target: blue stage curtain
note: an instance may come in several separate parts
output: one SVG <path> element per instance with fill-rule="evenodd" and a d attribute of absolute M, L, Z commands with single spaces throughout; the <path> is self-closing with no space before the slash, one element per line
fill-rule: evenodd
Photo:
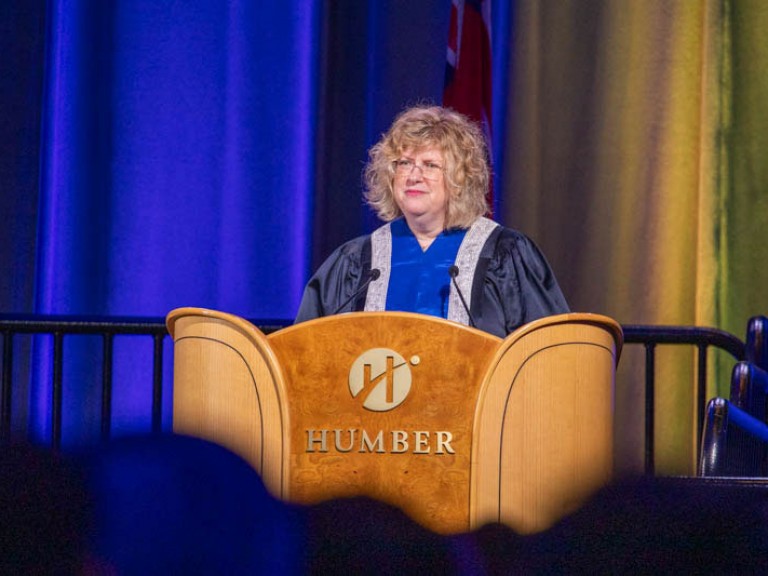
<path fill-rule="evenodd" d="M 178 2 L 69 0 L 50 3 L 47 57 L 36 305 L 37 313 L 162 316 L 176 306 L 214 307 L 251 317 L 291 317 L 296 307 L 308 264 L 317 119 L 317 63 L 322 19 L 319 2 Z"/>
<path fill-rule="evenodd" d="M 35 313 L 162 316 L 177 306 L 198 306 L 222 309 L 250 317 L 292 317 L 308 268 L 318 91 L 317 66 L 322 16 L 319 2 L 184 2 L 69 0 L 49 2 L 44 100 L 35 304 Z M 65 348 L 63 444 L 77 445 L 97 436 L 101 390 L 87 383 L 98 382 L 101 369 L 94 361 L 100 343 L 78 338 Z M 115 433 L 149 428 L 149 354 L 133 341 L 115 349 Z M 50 361 L 42 351 L 33 360 L 38 374 L 31 391 L 31 425 L 35 436 L 50 437 Z"/>

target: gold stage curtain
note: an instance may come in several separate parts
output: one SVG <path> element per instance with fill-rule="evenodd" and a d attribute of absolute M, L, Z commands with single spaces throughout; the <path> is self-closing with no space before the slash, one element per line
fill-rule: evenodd
<path fill-rule="evenodd" d="M 676 324 L 718 327 L 744 338 L 747 320 L 751 315 L 768 313 L 768 64 L 768 3 L 758 0 L 518 0 L 513 16 L 512 66 L 501 179 L 502 220 L 534 237 L 551 261 L 573 311 L 603 313 L 625 324 Z M 662 474 L 695 473 L 698 423 L 694 406 L 694 357 L 691 351 L 673 349 L 658 352 L 655 432 L 656 472 Z M 642 380 L 643 350 L 626 348 L 617 378 L 616 413 L 618 471 L 641 471 L 643 466 L 644 389 Z M 710 396 L 728 394 L 728 379 L 733 360 L 725 354 L 712 355 Z"/>

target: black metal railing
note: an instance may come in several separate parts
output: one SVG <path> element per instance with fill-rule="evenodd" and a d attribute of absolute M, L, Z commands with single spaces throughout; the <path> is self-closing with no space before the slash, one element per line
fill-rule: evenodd
<path fill-rule="evenodd" d="M 0 440 L 7 441 L 11 436 L 11 426 L 13 390 L 14 337 L 21 334 L 36 335 L 51 335 L 53 339 L 52 349 L 51 414 L 51 446 L 57 449 L 61 445 L 63 392 L 64 344 L 65 336 L 78 335 L 89 335 L 102 336 L 102 360 L 101 393 L 102 397 L 101 430 L 101 439 L 108 439 L 111 433 L 112 411 L 113 355 L 115 337 L 125 335 L 144 336 L 153 339 L 151 427 L 153 432 L 159 432 L 162 426 L 163 342 L 168 335 L 164 322 L 159 319 L 120 318 L 96 319 L 61 317 L 0 317 L 0 332 L 3 336 L 2 411 L 0 418 Z"/>
<path fill-rule="evenodd" d="M 0 333 L 3 339 L 2 384 L 0 415 L 0 443 L 10 441 L 12 423 L 14 340 L 18 334 L 52 335 L 51 430 L 50 444 L 56 449 L 61 446 L 64 345 L 64 337 L 72 335 L 89 335 L 102 336 L 101 401 L 101 438 L 106 440 L 111 436 L 113 377 L 113 353 L 115 337 L 129 335 L 148 337 L 153 340 L 151 423 L 152 432 L 162 431 L 163 373 L 163 344 L 168 334 L 163 318 L 84 318 L 41 316 L 0 316 Z M 737 361 L 744 359 L 744 342 L 731 334 L 718 329 L 680 326 L 623 325 L 624 345 L 642 345 L 645 349 L 645 471 L 654 474 L 654 420 L 656 348 L 661 345 L 693 345 L 697 352 L 697 372 L 696 399 L 699 422 L 703 421 L 706 398 L 708 352 L 710 348 L 724 350 Z M 289 325 L 289 321 L 256 321 L 251 322 L 267 334 Z"/>
<path fill-rule="evenodd" d="M 622 325 L 625 345 L 642 344 L 645 349 L 645 366 L 644 370 L 645 390 L 645 440 L 644 466 L 646 474 L 654 474 L 655 470 L 654 458 L 655 438 L 655 385 L 656 348 L 660 345 L 690 345 L 695 347 L 697 355 L 697 376 L 695 400 L 699 425 L 703 422 L 706 403 L 708 349 L 715 348 L 726 351 L 737 361 L 743 360 L 745 353 L 744 343 L 732 334 L 718 329 L 683 326 Z M 697 427 L 697 447 L 700 442 L 701 426 Z"/>
<path fill-rule="evenodd" d="M 12 426 L 14 344 L 15 336 L 22 335 L 52 335 L 51 391 L 51 435 L 48 443 L 54 448 L 60 448 L 62 439 L 62 412 L 63 400 L 64 344 L 66 336 L 83 335 L 100 336 L 102 341 L 100 435 L 102 440 L 109 440 L 111 433 L 112 417 L 113 369 L 114 339 L 118 336 L 140 336 L 152 338 L 151 431 L 156 434 L 162 430 L 163 378 L 163 342 L 169 335 L 163 318 L 89 318 L 83 317 L 0 315 L 0 334 L 3 340 L 1 400 L 0 413 L 0 444 L 11 440 Z M 253 323 L 267 334 L 289 325 L 288 321 L 257 321 Z"/>

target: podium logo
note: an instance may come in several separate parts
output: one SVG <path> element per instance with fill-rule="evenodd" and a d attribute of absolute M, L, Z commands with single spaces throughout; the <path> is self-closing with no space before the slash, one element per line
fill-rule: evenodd
<path fill-rule="evenodd" d="M 407 397 L 411 389 L 412 377 L 409 363 L 399 354 L 391 349 L 381 348 L 375 348 L 365 352 L 354 361 L 349 373 L 349 388 L 353 397 L 364 397 L 363 407 L 369 410 L 381 412 L 392 410 L 401 404 Z M 419 362 L 418 356 L 413 356 L 410 360 L 410 364 L 416 366 Z"/>

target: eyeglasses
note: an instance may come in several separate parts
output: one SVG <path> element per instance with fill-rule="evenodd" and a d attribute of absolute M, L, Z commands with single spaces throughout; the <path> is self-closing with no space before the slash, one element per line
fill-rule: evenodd
<path fill-rule="evenodd" d="M 393 162 L 394 171 L 399 176 L 409 176 L 412 172 L 414 168 L 418 168 L 421 172 L 422 176 L 425 180 L 437 180 L 442 173 L 443 167 L 429 161 L 419 164 L 409 159 L 398 159 Z"/>

